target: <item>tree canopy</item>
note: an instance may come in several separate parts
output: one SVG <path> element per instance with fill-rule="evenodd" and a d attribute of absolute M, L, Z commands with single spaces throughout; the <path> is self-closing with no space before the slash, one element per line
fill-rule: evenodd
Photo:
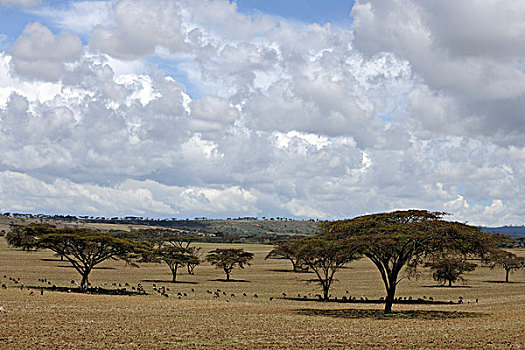
<path fill-rule="evenodd" d="M 346 238 L 352 240 L 361 247 L 362 253 L 372 261 L 378 269 L 385 287 L 387 295 L 385 301 L 385 313 L 391 313 L 397 285 L 400 281 L 400 274 L 403 267 L 410 267 L 415 270 L 421 263 L 423 258 L 440 253 L 457 254 L 463 256 L 471 255 L 482 256 L 497 246 L 501 240 L 501 235 L 482 232 L 480 228 L 457 222 L 442 220 L 446 213 L 421 210 L 407 210 L 361 216 L 353 219 L 328 222 L 322 224 L 323 229 L 339 238 Z"/>
<path fill-rule="evenodd" d="M 502 267 L 506 272 L 505 282 L 508 283 L 509 281 L 509 275 L 512 271 L 516 271 L 525 268 L 525 258 L 519 257 L 513 253 L 498 249 L 493 251 L 484 258 L 484 263 L 488 265 L 492 269 L 496 267 Z"/>
<path fill-rule="evenodd" d="M 295 241 L 290 241 L 281 243 L 276 245 L 267 255 L 264 259 L 283 259 L 288 260 L 292 263 L 293 271 L 295 272 L 299 272 L 304 269 L 302 267 L 304 262 L 299 256 L 299 249 L 302 243 L 298 240 L 293 240 Z"/>
<path fill-rule="evenodd" d="M 194 254 L 194 250 L 190 248 L 185 248 L 178 245 L 168 243 L 168 244 L 162 246 L 154 249 L 148 253 L 149 257 L 147 260 L 158 262 L 163 262 L 167 264 L 172 274 L 172 281 L 176 282 L 178 267 L 190 265 L 195 266 L 199 264 L 200 260 L 198 256 Z"/>
<path fill-rule="evenodd" d="M 88 286 L 88 277 L 93 268 L 97 265 L 108 259 L 117 259 L 122 260 L 131 265 L 136 266 L 135 262 L 139 257 L 139 253 L 150 248 L 146 245 L 129 239 L 119 238 L 112 234 L 100 232 L 79 228 L 62 228 L 60 229 L 50 229 L 49 233 L 41 235 L 31 236 L 27 235 L 24 245 L 29 249 L 48 249 L 64 257 L 75 268 L 82 278 L 80 286 L 81 290 L 86 290 Z"/>
<path fill-rule="evenodd" d="M 336 271 L 346 264 L 359 258 L 360 246 L 354 241 L 343 239 L 334 239 L 328 235 L 317 234 L 316 236 L 305 238 L 297 243 L 298 247 L 297 256 L 302 260 L 314 271 L 323 290 L 323 300 L 329 300 L 329 290 L 333 282 Z"/>
<path fill-rule="evenodd" d="M 444 285 L 447 281 L 450 288 L 457 280 L 466 280 L 461 276 L 466 272 L 470 272 L 475 270 L 477 266 L 476 264 L 468 261 L 463 257 L 455 255 L 449 255 L 448 254 L 433 256 L 429 261 L 425 263 L 425 266 L 430 268 L 433 272 L 432 276 L 435 281 L 442 282 Z"/>
<path fill-rule="evenodd" d="M 228 249 L 217 249 L 210 251 L 207 255 L 205 259 L 217 268 L 222 268 L 226 275 L 226 280 L 229 281 L 230 279 L 230 274 L 234 267 L 237 266 L 242 269 L 245 265 L 250 265 L 250 263 L 253 258 L 253 253 L 244 251 L 243 249 L 235 249 L 232 248 Z"/>

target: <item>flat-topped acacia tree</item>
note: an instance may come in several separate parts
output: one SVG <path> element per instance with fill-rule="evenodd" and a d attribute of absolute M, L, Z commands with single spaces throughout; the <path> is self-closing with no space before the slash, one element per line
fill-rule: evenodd
<path fill-rule="evenodd" d="M 408 266 L 415 270 L 424 258 L 432 255 L 445 253 L 463 256 L 483 256 L 488 252 L 498 246 L 502 239 L 501 235 L 482 232 L 480 228 L 457 222 L 442 220 L 446 213 L 421 210 L 407 210 L 361 216 L 354 219 L 326 222 L 321 225 L 324 231 L 329 232 L 340 239 L 348 239 L 361 246 L 361 252 L 373 262 L 379 271 L 386 290 L 385 313 L 391 313 L 397 286 L 400 281 L 400 274 L 402 269 Z"/>
<path fill-rule="evenodd" d="M 492 270 L 496 267 L 502 267 L 506 271 L 505 282 L 509 284 L 509 275 L 512 271 L 516 271 L 521 269 L 525 269 L 525 257 L 519 257 L 513 253 L 499 249 L 498 249 L 485 256 L 483 262 L 489 266 Z"/>
<path fill-rule="evenodd" d="M 148 260 L 158 262 L 163 262 L 167 264 L 172 274 L 172 282 L 176 282 L 178 268 L 182 266 L 192 265 L 193 267 L 198 265 L 200 262 L 199 258 L 190 247 L 186 248 L 176 245 L 167 243 L 160 247 L 152 250 L 153 251 L 146 253 L 151 257 L 150 259 L 146 258 L 146 262 Z"/>
<path fill-rule="evenodd" d="M 253 253 L 244 251 L 243 249 L 235 249 L 232 248 L 228 249 L 217 249 L 210 251 L 207 255 L 205 259 L 217 268 L 222 268 L 226 275 L 226 281 L 230 281 L 230 276 L 231 272 L 235 266 L 237 266 L 242 269 L 246 265 L 250 265 L 250 263 L 253 258 Z"/>
<path fill-rule="evenodd" d="M 297 242 L 297 257 L 301 259 L 308 266 L 313 270 L 323 291 L 323 300 L 329 300 L 329 290 L 334 280 L 334 276 L 337 271 L 346 264 L 356 260 L 361 257 L 360 252 L 360 246 L 351 240 L 343 239 L 334 239 L 328 235 L 318 234 L 311 237 L 307 237 Z"/>
<path fill-rule="evenodd" d="M 21 248 L 24 250 L 29 250 L 33 249 L 32 245 L 36 237 L 42 236 L 53 232 L 56 230 L 56 226 L 48 224 L 31 224 L 26 226 L 18 225 L 11 225 L 11 231 L 7 234 L 6 238 L 9 245 L 16 248 Z"/>
<path fill-rule="evenodd" d="M 88 279 L 89 275 L 95 266 L 109 259 L 122 260 L 131 265 L 136 266 L 135 261 L 140 258 L 139 252 L 150 249 L 146 244 L 123 238 L 118 238 L 114 234 L 94 231 L 80 228 L 63 228 L 59 229 L 52 229 L 49 233 L 32 237 L 26 236 L 26 247 L 37 249 L 48 249 L 66 258 L 82 277 L 80 287 L 81 290 L 86 291 L 88 286 Z"/>
<path fill-rule="evenodd" d="M 278 244 L 266 255 L 265 259 L 280 259 L 289 260 L 292 264 L 293 272 L 298 272 L 303 270 L 304 261 L 298 256 L 299 250 L 301 244 L 298 239 L 293 241 L 291 241 Z"/>

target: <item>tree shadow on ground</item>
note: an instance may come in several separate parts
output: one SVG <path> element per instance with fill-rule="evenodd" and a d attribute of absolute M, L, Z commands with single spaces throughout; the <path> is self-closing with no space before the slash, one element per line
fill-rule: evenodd
<path fill-rule="evenodd" d="M 385 314 L 384 310 L 376 309 L 307 309 L 305 308 L 293 310 L 296 314 L 308 316 L 320 316 L 340 318 L 353 319 L 369 318 L 378 319 L 427 319 L 431 320 L 442 319 L 471 318 L 483 317 L 489 315 L 484 313 L 470 312 L 442 311 L 430 310 L 412 310 L 394 311 L 389 314 Z"/>
<path fill-rule="evenodd" d="M 482 282 L 489 283 L 507 284 L 524 284 L 525 282 L 519 281 L 512 281 L 506 282 L 502 280 L 485 280 Z"/>
<path fill-rule="evenodd" d="M 464 288 L 473 288 L 472 286 L 462 285 L 455 285 L 451 286 L 445 285 L 424 285 L 423 288 L 455 288 L 459 289 Z"/>
<path fill-rule="evenodd" d="M 93 270 L 112 270 L 117 269 L 114 267 L 93 267 Z M 75 268 L 71 265 L 59 265 L 56 267 L 65 268 Z"/>
<path fill-rule="evenodd" d="M 232 279 L 228 280 L 224 279 L 212 279 L 214 280 L 209 280 L 207 281 L 218 282 L 228 282 L 226 283 L 235 282 L 243 282 L 250 283 L 252 282 L 248 280 L 236 279 Z"/>
<path fill-rule="evenodd" d="M 359 299 L 355 298 L 351 299 L 333 298 L 326 300 L 319 298 L 309 298 L 306 296 L 301 297 L 289 297 L 277 298 L 284 300 L 314 302 L 328 303 L 357 304 L 385 304 L 385 299 Z M 419 305 L 450 305 L 461 304 L 461 302 L 448 301 L 438 300 L 432 300 L 419 298 L 417 299 L 404 299 L 396 298 L 393 303 L 394 304 Z"/>
<path fill-rule="evenodd" d="M 180 284 L 198 284 L 198 282 L 190 281 L 177 281 L 167 280 L 163 280 L 145 279 L 147 280 L 143 280 L 140 282 L 157 283 L 163 283 Z"/>
<path fill-rule="evenodd" d="M 271 269 L 267 271 L 275 272 L 292 273 L 302 274 L 307 273 L 311 273 L 311 271 L 294 271 L 291 269 Z"/>
<path fill-rule="evenodd" d="M 113 289 L 108 289 L 100 287 L 92 287 L 87 289 L 86 291 L 82 290 L 78 287 L 49 286 L 44 287 L 38 286 L 24 286 L 24 288 L 39 290 L 59 292 L 74 293 L 86 294 L 109 295 L 144 295 L 148 293 L 144 292 L 140 292 L 125 288 Z"/>
<path fill-rule="evenodd" d="M 62 260 L 59 258 L 42 258 L 39 260 L 43 261 L 54 262 L 67 262 L 66 260 Z"/>

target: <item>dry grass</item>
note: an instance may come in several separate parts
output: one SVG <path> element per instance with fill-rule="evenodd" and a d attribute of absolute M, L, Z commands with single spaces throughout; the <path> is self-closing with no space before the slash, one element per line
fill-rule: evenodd
<path fill-rule="evenodd" d="M 428 297 L 447 301 L 462 298 L 466 303 L 458 305 L 394 305 L 395 315 L 383 317 L 378 304 L 346 304 L 278 299 L 285 293 L 289 296 L 315 294 L 319 292 L 317 285 L 303 282 L 312 278 L 312 274 L 296 274 L 286 271 L 290 268 L 286 261 L 263 259 L 271 247 L 259 245 L 233 245 L 255 253 L 254 265 L 232 273 L 232 278 L 246 282 L 219 282 L 222 272 L 206 264 L 196 267 L 194 277 L 183 273 L 179 277 L 182 283 L 170 284 L 170 270 L 164 265 L 146 264 L 137 269 L 116 261 L 107 262 L 91 274 L 91 282 L 97 286 L 113 287 L 112 283 L 134 286 L 141 282 L 150 295 L 140 296 L 91 295 L 46 291 L 42 296 L 38 290 L 21 289 L 4 276 L 20 278 L 21 284 L 44 286 L 38 279 L 46 278 L 58 286 L 71 286 L 71 280 L 79 280 L 77 273 L 64 262 L 60 262 L 49 252 L 29 253 L 7 249 L 4 239 L 0 239 L 0 283 L 8 284 L 8 289 L 0 289 L 0 305 L 6 312 L 0 312 L 0 349 L 174 349 L 389 349 L 394 348 L 423 349 L 427 348 L 450 349 L 525 349 L 525 272 L 518 272 L 510 277 L 515 283 L 493 283 L 504 279 L 504 271 L 481 268 L 468 276 L 468 284 L 453 288 L 439 287 L 424 272 L 419 281 L 402 280 L 397 296 Z M 350 295 L 377 299 L 385 294 L 376 269 L 366 260 L 360 260 L 337 274 L 338 281 L 332 292 L 334 296 Z M 153 284 L 170 288 L 168 299 L 153 291 Z M 221 295 L 218 299 L 206 292 L 221 289 Z M 204 251 L 215 249 L 217 245 L 203 244 Z M 187 293 L 179 299 L 177 293 Z M 525 251 L 517 251 L 524 257 Z"/>

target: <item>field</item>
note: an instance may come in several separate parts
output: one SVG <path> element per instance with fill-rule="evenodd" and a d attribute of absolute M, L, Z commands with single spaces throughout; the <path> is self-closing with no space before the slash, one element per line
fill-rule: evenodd
<path fill-rule="evenodd" d="M 223 273 L 206 263 L 196 268 L 194 277 L 182 272 L 179 277 L 180 283 L 169 282 L 171 276 L 167 265 L 145 264 L 136 269 L 117 261 L 106 262 L 89 277 L 93 285 L 109 288 L 128 285 L 128 289 L 141 283 L 149 295 L 90 295 L 73 293 L 31 290 L 19 286 L 48 286 L 38 280 L 45 279 L 58 286 L 72 286 L 71 280 L 80 280 L 76 271 L 47 251 L 29 253 L 7 248 L 5 240 L 0 237 L 0 283 L 5 283 L 9 288 L 0 290 L 0 306 L 6 312 L 0 312 L 0 349 L 7 349 L 300 349 L 423 349 L 427 348 L 450 349 L 525 349 L 525 275 L 523 271 L 511 275 L 512 284 L 498 283 L 504 279 L 504 271 L 480 268 L 467 276 L 469 282 L 452 288 L 436 286 L 425 270 L 418 281 L 404 279 L 399 286 L 398 297 L 432 297 L 437 300 L 456 301 L 462 296 L 465 303 L 449 305 L 410 305 L 394 304 L 395 313 L 387 318 L 380 315 L 381 304 L 347 303 L 283 300 L 282 293 L 295 297 L 319 293 L 319 286 L 304 281 L 314 278 L 313 274 L 290 272 L 290 263 L 280 260 L 263 260 L 270 247 L 263 245 L 226 245 L 243 248 L 256 254 L 253 265 L 232 273 L 233 282 L 222 282 Z M 332 294 L 339 297 L 351 295 L 357 297 L 378 298 L 384 295 L 378 272 L 370 262 L 363 259 L 338 272 Z M 167 299 L 153 290 L 153 284 L 170 288 Z M 202 244 L 203 250 L 215 249 L 218 245 Z M 206 291 L 221 290 L 219 299 Z M 525 256 L 525 250 L 514 250 L 518 255 Z M 8 277 L 21 279 L 17 285 Z"/>

